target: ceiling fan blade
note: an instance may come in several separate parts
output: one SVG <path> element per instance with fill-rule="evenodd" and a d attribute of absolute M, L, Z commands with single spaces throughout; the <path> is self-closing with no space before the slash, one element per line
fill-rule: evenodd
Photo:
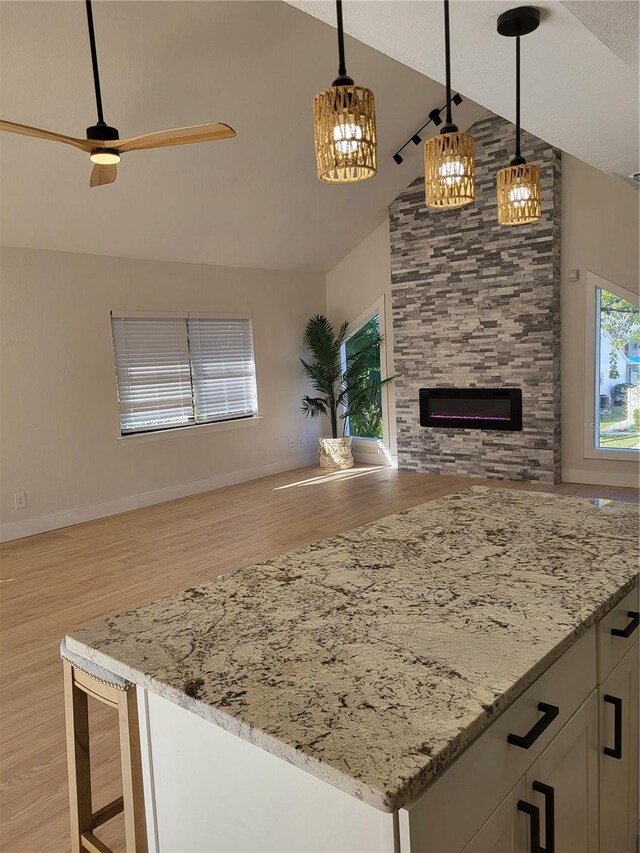
<path fill-rule="evenodd" d="M 117 167 L 115 164 L 109 165 L 99 165 L 95 164 L 92 170 L 90 178 L 90 187 L 99 186 L 109 184 L 114 182 L 117 176 Z"/>
<path fill-rule="evenodd" d="M 86 152 L 90 152 L 97 147 L 104 147 L 104 143 L 84 139 L 80 139 L 57 133 L 4 120 L 0 120 L 0 131 L 4 131 L 68 144 L 78 148 Z"/>
<path fill-rule="evenodd" d="M 224 123 L 215 123 L 174 129 L 145 134 L 140 136 L 120 140 L 116 143 L 118 151 L 122 152 L 140 150 L 212 141 L 235 137 L 236 133 L 234 129 Z"/>

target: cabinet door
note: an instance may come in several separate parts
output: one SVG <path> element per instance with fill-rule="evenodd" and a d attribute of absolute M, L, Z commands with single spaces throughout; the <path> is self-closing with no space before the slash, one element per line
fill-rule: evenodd
<path fill-rule="evenodd" d="M 638 834 L 638 803 L 639 731 L 638 694 L 639 646 L 637 641 L 605 681 L 599 690 L 600 712 L 600 853 L 635 853 Z"/>
<path fill-rule="evenodd" d="M 524 776 L 502 802 L 483 826 L 464 849 L 462 853 L 525 853 L 527 849 L 525 842 L 525 832 L 526 828 L 525 817 L 522 812 L 518 810 L 518 802 L 524 799 L 526 792 Z"/>
<path fill-rule="evenodd" d="M 598 846 L 598 706 L 597 691 L 594 691 L 581 707 L 566 724 L 526 774 L 527 801 L 539 808 L 541 844 L 543 848 L 550 848 L 559 853 L 596 853 Z M 543 790 L 535 790 L 544 786 Z"/>

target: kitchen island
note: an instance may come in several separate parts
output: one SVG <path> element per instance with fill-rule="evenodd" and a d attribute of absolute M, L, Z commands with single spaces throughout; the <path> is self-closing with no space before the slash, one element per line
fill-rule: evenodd
<path fill-rule="evenodd" d="M 637 635 L 632 614 L 638 610 L 638 510 L 631 505 L 485 487 L 474 487 L 242 570 L 66 636 L 62 652 L 79 667 L 98 667 L 137 687 L 149 849 L 167 851 L 432 851 L 486 849 L 468 846 L 485 831 L 487 850 L 527 850 L 537 820 L 549 832 L 549 794 L 530 789 L 528 771 L 567 730 L 577 732 L 575 767 L 561 769 L 583 797 L 584 817 L 576 822 L 576 803 L 569 803 L 570 822 L 563 825 L 563 796 L 556 795 L 556 826 L 561 838 L 576 839 L 569 851 L 607 849 L 600 837 L 607 820 L 598 815 L 599 741 L 620 736 L 617 706 L 599 701 L 602 684 L 623 666 L 622 688 L 629 694 L 623 714 L 625 758 L 616 759 L 617 783 L 629 786 L 627 810 L 610 831 L 632 839 L 637 830 L 637 698 Z M 528 748 L 508 738 L 525 738 L 533 729 L 536 736 Z M 609 621 L 629 637 L 611 635 Z M 538 816 L 519 807 L 527 801 Z"/>

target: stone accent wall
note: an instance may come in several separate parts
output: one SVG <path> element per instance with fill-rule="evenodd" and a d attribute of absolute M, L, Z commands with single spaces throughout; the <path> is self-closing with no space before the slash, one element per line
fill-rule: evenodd
<path fill-rule="evenodd" d="M 513 153 L 515 127 L 497 116 L 478 121 L 470 130 L 476 141 L 476 200 L 470 207 L 449 211 L 430 211 L 425 208 L 423 178 L 418 178 L 390 206 L 390 228 L 398 463 L 401 468 L 437 474 L 453 474 L 554 483 L 560 478 L 560 152 L 528 133 L 523 134 L 522 152 L 529 162 L 538 163 L 541 169 L 542 219 L 536 224 L 513 227 L 498 226 L 495 178 L 498 170 L 509 163 Z M 419 389 L 423 387 L 521 387 L 523 391 L 523 432 L 510 432 L 420 427 L 419 420 Z"/>

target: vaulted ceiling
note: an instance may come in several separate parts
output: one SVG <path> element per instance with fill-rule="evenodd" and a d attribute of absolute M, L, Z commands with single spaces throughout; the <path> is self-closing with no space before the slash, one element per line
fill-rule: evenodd
<path fill-rule="evenodd" d="M 356 186 L 323 186 L 315 177 L 311 113 L 313 93 L 330 84 L 336 73 L 335 4 L 326 0 L 192 2 L 188 0 L 118 2 L 93 2 L 106 117 L 124 136 L 210 121 L 226 121 L 239 131 L 236 140 L 129 154 L 123 159 L 116 184 L 89 190 L 89 159 L 68 146 L 0 133 L 0 240 L 5 244 L 79 252 L 237 266 L 326 271 L 384 219 L 389 202 L 422 171 L 421 148 L 410 145 L 400 168 L 392 160 L 393 153 L 443 100 L 442 3 L 410 0 L 350 0 L 344 5 L 349 73 L 376 93 L 379 141 L 379 172 L 376 178 Z M 523 44 L 523 125 L 536 135 L 608 173 L 621 177 L 638 169 L 637 3 L 620 0 L 544 0 L 541 28 Z M 0 3 L 0 101 L 2 118 L 82 137 L 95 118 L 84 3 L 4 1 Z M 452 0 L 454 88 L 466 97 L 455 118 L 465 128 L 488 110 L 513 119 L 513 44 L 495 33 L 495 19 L 505 8 L 504 0 Z"/>
<path fill-rule="evenodd" d="M 106 120 L 125 136 L 184 125 L 224 120 L 237 130 L 238 139 L 124 155 L 115 184 L 89 190 L 90 163 L 84 153 L 68 146 L 0 133 L 1 237 L 4 244 L 79 252 L 236 266 L 326 271 L 384 219 L 389 202 L 421 171 L 421 150 L 411 146 L 404 164 L 398 168 L 391 155 L 425 119 L 428 111 L 444 103 L 444 87 L 367 46 L 347 40 L 348 67 L 353 76 L 375 91 L 378 112 L 379 172 L 375 179 L 354 186 L 321 185 L 315 175 L 311 104 L 316 91 L 329 85 L 337 73 L 335 29 L 281 2 L 94 2 L 94 13 Z M 2 118 L 77 136 L 96 121 L 84 2 L 0 2 L 2 44 L 0 67 Z M 467 126 L 485 112 L 469 101 L 459 109 L 460 124 Z"/>
<path fill-rule="evenodd" d="M 635 0 L 548 0 L 533 4 L 541 10 L 541 27 L 523 40 L 522 125 L 538 137 L 613 176 L 623 178 L 638 170 L 639 145 L 638 4 Z M 452 73 L 454 84 L 462 93 L 504 118 L 514 120 L 514 41 L 497 35 L 496 18 L 507 9 L 524 4 L 502 0 L 451 0 Z M 345 5 L 344 30 L 359 40 L 435 80 L 444 81 L 442 3 L 405 0 L 352 0 Z M 323 0 L 288 0 L 291 4 L 324 22 L 334 23 L 334 5 Z"/>

